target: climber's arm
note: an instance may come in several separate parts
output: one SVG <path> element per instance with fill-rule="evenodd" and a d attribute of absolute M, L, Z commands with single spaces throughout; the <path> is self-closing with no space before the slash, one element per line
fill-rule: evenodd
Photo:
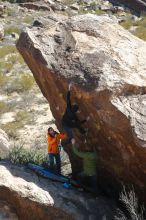
<path fill-rule="evenodd" d="M 67 109 L 70 110 L 71 110 L 71 102 L 70 98 L 71 94 L 69 90 L 67 93 Z"/>
<path fill-rule="evenodd" d="M 74 154 L 76 154 L 78 157 L 83 158 L 84 158 L 85 154 L 84 152 L 79 152 L 75 146 L 76 145 L 72 145 L 72 147 Z"/>

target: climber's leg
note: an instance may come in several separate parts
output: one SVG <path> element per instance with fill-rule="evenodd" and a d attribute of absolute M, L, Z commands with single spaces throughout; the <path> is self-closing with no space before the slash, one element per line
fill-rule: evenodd
<path fill-rule="evenodd" d="M 54 154 L 49 154 L 51 153 L 48 154 L 49 160 L 49 169 L 53 171 L 54 169 Z"/>

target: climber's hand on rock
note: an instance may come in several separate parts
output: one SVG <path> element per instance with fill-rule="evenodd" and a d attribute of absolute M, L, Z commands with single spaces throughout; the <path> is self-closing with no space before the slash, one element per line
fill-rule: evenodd
<path fill-rule="evenodd" d="M 72 81 L 71 83 L 69 83 L 68 91 L 69 90 L 70 91 L 74 84 L 73 83 Z"/>
<path fill-rule="evenodd" d="M 84 144 L 88 143 L 87 142 L 87 139 L 85 137 Z"/>
<path fill-rule="evenodd" d="M 71 140 L 72 145 L 75 145 L 76 142 L 74 138 Z"/>
<path fill-rule="evenodd" d="M 56 110 L 59 111 L 59 106 L 58 107 L 57 105 Z"/>
<path fill-rule="evenodd" d="M 90 116 L 87 116 L 86 121 L 89 121 L 90 120 Z"/>

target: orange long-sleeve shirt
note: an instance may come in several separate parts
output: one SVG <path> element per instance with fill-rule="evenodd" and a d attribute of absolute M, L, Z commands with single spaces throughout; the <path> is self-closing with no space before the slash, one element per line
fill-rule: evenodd
<path fill-rule="evenodd" d="M 64 133 L 60 133 L 55 136 L 57 137 L 51 137 L 48 133 L 48 153 L 56 154 L 60 153 L 59 152 L 58 146 L 60 139 L 66 139 L 67 137 L 68 136 Z"/>

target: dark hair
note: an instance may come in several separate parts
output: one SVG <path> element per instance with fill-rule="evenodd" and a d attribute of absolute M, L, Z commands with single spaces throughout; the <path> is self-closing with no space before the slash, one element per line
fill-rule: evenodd
<path fill-rule="evenodd" d="M 48 128 L 48 132 L 52 129 L 54 128 L 50 127 Z"/>
<path fill-rule="evenodd" d="M 72 112 L 74 112 L 74 113 L 78 111 L 79 107 L 77 104 L 74 104 L 72 107 Z"/>

